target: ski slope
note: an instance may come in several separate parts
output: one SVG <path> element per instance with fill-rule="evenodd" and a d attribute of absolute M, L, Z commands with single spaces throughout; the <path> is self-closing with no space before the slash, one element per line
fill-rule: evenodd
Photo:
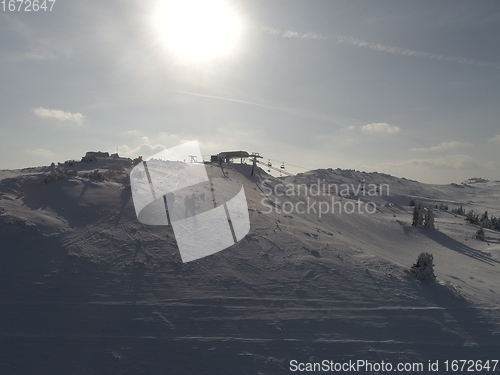
<path fill-rule="evenodd" d="M 226 166 L 206 165 L 209 176 L 236 179 L 245 187 L 251 225 L 250 233 L 239 243 L 214 255 L 182 264 L 171 228 L 141 225 L 136 219 L 127 176 L 133 165 L 124 159 L 0 172 L 0 275 L 2 288 L 0 302 L 0 374 L 289 374 L 292 359 L 302 362 L 355 360 L 428 363 L 437 360 L 500 360 L 500 232 L 487 230 L 485 242 L 473 238 L 478 228 L 448 211 L 436 210 L 436 232 L 412 227 L 410 198 L 426 203 L 445 203 L 499 216 L 500 182 L 472 182 L 466 184 L 428 185 L 383 174 L 337 170 L 319 170 L 277 179 L 260 170 L 250 178 L 251 166 L 234 164 Z M 281 210 L 285 201 L 294 206 L 308 197 L 274 195 L 275 185 L 282 194 L 284 184 L 312 185 L 319 180 L 334 184 L 389 184 L 389 196 L 359 196 L 361 202 L 375 202 L 378 208 L 374 214 L 330 214 L 269 212 L 268 200 L 279 199 L 276 209 Z M 426 284 L 411 277 L 407 271 L 421 252 L 433 253 L 438 283 Z M 328 203 L 330 196 L 310 197 Z M 344 204 L 358 199 L 341 198 Z"/>

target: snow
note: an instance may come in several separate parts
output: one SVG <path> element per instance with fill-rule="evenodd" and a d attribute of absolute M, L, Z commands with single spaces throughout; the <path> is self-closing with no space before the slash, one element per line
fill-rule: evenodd
<path fill-rule="evenodd" d="M 473 238 L 478 227 L 447 211 L 434 209 L 437 231 L 411 227 L 413 207 L 407 206 L 413 197 L 423 204 L 447 202 L 451 208 L 460 206 L 500 216 L 500 183 L 483 180 L 465 184 L 428 185 L 383 174 L 327 169 L 279 179 L 260 171 L 250 178 L 251 166 L 234 164 L 224 167 L 225 175 L 242 183 L 247 197 L 251 227 L 249 235 L 232 247 L 194 262 L 182 263 L 171 227 L 141 225 L 136 218 L 127 177 L 132 167 L 131 161 L 107 159 L 86 163 L 0 172 L 0 247 L 3 257 L 0 267 L 1 296 L 0 323 L 0 374 L 289 374 L 289 361 L 358 360 L 426 363 L 430 360 L 477 359 L 498 359 L 500 323 L 500 232 L 486 230 L 486 242 Z M 389 184 L 389 196 L 359 196 L 361 202 L 376 202 L 378 210 L 373 214 L 333 214 L 265 213 L 263 179 L 270 185 L 293 183 L 310 185 L 319 181 L 342 184 Z M 422 252 L 433 254 L 437 282 L 428 284 L 417 281 L 408 271 Z M 268 198 L 292 204 L 305 200 L 306 196 L 272 196 Z M 219 165 L 206 165 L 210 178 L 224 177 Z M 328 202 L 331 197 L 321 196 L 313 199 Z M 51 175 L 60 177 L 44 182 Z M 357 202 L 343 197 L 342 202 Z"/>

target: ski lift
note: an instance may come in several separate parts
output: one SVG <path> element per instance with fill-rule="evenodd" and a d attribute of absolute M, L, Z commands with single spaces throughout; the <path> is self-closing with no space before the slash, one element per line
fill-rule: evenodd
<path fill-rule="evenodd" d="M 280 168 L 283 169 L 285 169 L 285 163 L 283 162 Z"/>

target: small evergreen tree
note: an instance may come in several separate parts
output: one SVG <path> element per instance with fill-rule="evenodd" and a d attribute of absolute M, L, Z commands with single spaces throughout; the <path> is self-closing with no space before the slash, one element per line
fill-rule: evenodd
<path fill-rule="evenodd" d="M 500 220 L 499 218 L 495 218 L 495 222 L 493 223 L 495 231 L 496 230 L 500 230 Z"/>
<path fill-rule="evenodd" d="M 485 212 L 481 217 L 480 222 L 482 226 L 482 227 L 490 229 L 492 229 L 492 224 L 490 218 L 488 217 L 488 213 L 486 210 Z"/>
<path fill-rule="evenodd" d="M 428 229 L 435 230 L 434 213 L 431 207 L 424 207 L 424 205 L 420 203 L 414 206 L 412 220 L 412 226 L 417 227 L 424 227 Z"/>
<path fill-rule="evenodd" d="M 413 211 L 412 222 L 412 226 L 417 227 L 418 225 L 419 210 L 419 206 L 417 205 L 415 205 Z"/>
<path fill-rule="evenodd" d="M 425 213 L 424 226 L 424 227 L 431 230 L 435 230 L 434 215 L 433 211 L 431 207 L 428 207 Z"/>
<path fill-rule="evenodd" d="M 419 280 L 429 282 L 435 281 L 436 277 L 434 273 L 433 255 L 428 253 L 421 253 L 418 257 L 416 263 L 410 268 L 410 272 Z"/>
<path fill-rule="evenodd" d="M 423 204 L 421 204 L 419 205 L 418 220 L 418 226 L 420 226 L 420 227 L 424 225 L 425 212 L 425 208 L 424 208 Z"/>
<path fill-rule="evenodd" d="M 489 220 L 488 217 L 488 213 L 486 210 L 485 213 L 482 215 L 481 220 L 481 221 L 485 221 Z"/>
<path fill-rule="evenodd" d="M 478 218 L 477 215 L 475 215 L 473 210 L 469 210 L 469 211 L 466 216 L 466 221 L 470 223 L 475 224 L 478 222 Z"/>

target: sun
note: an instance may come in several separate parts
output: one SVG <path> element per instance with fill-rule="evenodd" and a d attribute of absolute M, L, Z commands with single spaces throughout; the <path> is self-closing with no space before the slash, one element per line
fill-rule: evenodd
<path fill-rule="evenodd" d="M 154 24 L 163 44 L 180 58 L 197 61 L 205 61 L 225 57 L 231 54 L 236 48 L 242 32 L 242 19 L 233 7 L 224 0 L 170 0 L 161 2 L 154 15 Z"/>

